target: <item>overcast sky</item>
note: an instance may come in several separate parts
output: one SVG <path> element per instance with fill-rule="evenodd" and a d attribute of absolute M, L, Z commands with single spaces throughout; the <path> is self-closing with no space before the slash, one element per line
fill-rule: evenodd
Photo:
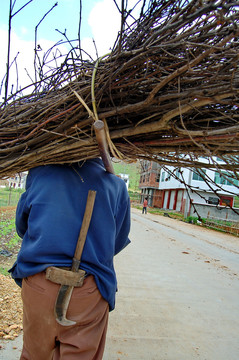
<path fill-rule="evenodd" d="M 58 4 L 50 13 L 47 13 L 54 5 L 57 1 L 49 0 L 34 0 L 12 18 L 11 45 L 11 62 L 17 54 L 18 80 L 22 86 L 30 82 L 28 74 L 33 78 L 34 74 L 33 67 L 34 51 L 35 27 L 39 24 L 37 31 L 37 44 L 40 45 L 41 51 L 43 53 L 59 40 L 65 39 L 56 29 L 62 32 L 66 31 L 67 37 L 71 40 L 79 38 L 78 37 L 80 6 L 80 0 L 58 0 Z M 113 1 L 114 0 L 82 0 L 81 44 L 83 49 L 87 51 L 96 59 L 96 56 L 92 39 L 94 38 L 99 55 L 107 54 L 113 45 L 120 27 L 120 15 Z M 8 24 L 10 0 L 1 0 L 0 25 L 0 80 L 1 82 L 6 72 L 8 29 Z M 14 13 L 30 0 L 16 0 L 13 13 Z M 16 72 L 16 64 L 11 69 L 12 76 L 10 80 L 10 85 L 16 82 L 15 76 Z M 135 0 L 129 0 L 129 6 L 138 2 Z M 46 13 L 45 20 L 41 21 Z M 118 0 L 119 6 L 122 0 Z M 4 93 L 1 92 L 1 99 Z"/>

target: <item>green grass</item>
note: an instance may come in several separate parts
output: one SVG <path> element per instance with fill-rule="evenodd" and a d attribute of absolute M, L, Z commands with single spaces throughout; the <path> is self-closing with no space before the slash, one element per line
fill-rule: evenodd
<path fill-rule="evenodd" d="M 15 218 L 11 218 L 11 219 L 2 220 L 0 226 L 0 238 L 4 238 L 5 240 L 5 245 L 8 250 L 10 250 L 17 245 L 20 240 L 21 242 L 21 240 L 18 236 L 15 230 Z"/>
<path fill-rule="evenodd" d="M 131 201 L 138 202 L 139 204 L 140 200 L 140 190 L 136 191 L 130 190 L 128 190 L 128 193 Z"/>
<path fill-rule="evenodd" d="M 20 197 L 21 193 L 25 190 L 19 189 L 1 188 L 0 189 L 0 207 L 12 206 L 16 206 Z"/>
<path fill-rule="evenodd" d="M 10 277 L 10 275 L 7 268 L 1 266 L 0 269 L 0 274 L 2 274 L 2 275 Z"/>
<path fill-rule="evenodd" d="M 113 162 L 113 165 L 116 175 L 119 175 L 120 173 L 129 175 L 129 189 L 134 191 L 138 190 L 140 175 L 140 166 L 139 162 L 133 163 L 128 163 L 121 161 L 115 160 L 115 162 Z"/>
<path fill-rule="evenodd" d="M 12 256 L 6 254 L 6 257 L 4 256 L 3 257 L 2 263 L 0 267 L 0 274 L 7 276 L 10 276 L 8 272 L 9 267 L 11 262 L 12 262 L 18 251 L 21 243 L 21 239 L 18 236 L 15 229 L 15 218 L 14 213 L 15 215 L 14 206 L 13 208 L 8 211 L 9 210 L 0 211 L 1 220 L 0 221 L 0 249 L 2 252 L 2 256 L 3 255 L 5 254 L 3 252 L 6 251 L 12 254 Z"/>
<path fill-rule="evenodd" d="M 201 221 L 197 218 L 199 217 L 192 216 L 188 216 L 185 221 L 191 223 L 198 224 L 198 220 L 200 224 L 201 222 L 204 223 L 206 222 L 206 219 L 202 218 Z"/>
<path fill-rule="evenodd" d="M 237 196 L 236 195 L 234 203 L 234 207 L 239 208 L 239 197 Z"/>

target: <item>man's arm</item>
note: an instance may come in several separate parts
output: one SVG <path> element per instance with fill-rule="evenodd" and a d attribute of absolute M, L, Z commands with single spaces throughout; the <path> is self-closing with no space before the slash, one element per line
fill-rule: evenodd
<path fill-rule="evenodd" d="M 130 229 L 130 200 L 127 194 L 126 200 L 125 198 L 120 204 L 118 208 L 117 216 L 116 217 L 116 232 L 115 251 L 115 255 L 117 254 L 127 246 L 130 242 L 129 238 L 128 237 Z"/>
<path fill-rule="evenodd" d="M 28 220 L 30 209 L 27 202 L 28 194 L 30 190 L 31 176 L 31 171 L 30 171 L 27 177 L 26 184 L 26 190 L 21 196 L 17 206 L 15 220 L 16 230 L 19 236 L 19 237 L 23 238 L 24 235 L 27 230 L 28 226 Z"/>

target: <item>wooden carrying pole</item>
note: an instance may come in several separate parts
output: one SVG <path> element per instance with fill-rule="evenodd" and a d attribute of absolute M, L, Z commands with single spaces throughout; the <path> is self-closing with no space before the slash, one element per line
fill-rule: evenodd
<path fill-rule="evenodd" d="M 111 159 L 109 154 L 108 145 L 106 139 L 105 131 L 104 122 L 100 120 L 98 120 L 94 122 L 94 126 L 96 138 L 98 145 L 101 157 L 105 167 L 106 171 L 107 171 L 110 173 L 115 174 L 112 164 Z"/>

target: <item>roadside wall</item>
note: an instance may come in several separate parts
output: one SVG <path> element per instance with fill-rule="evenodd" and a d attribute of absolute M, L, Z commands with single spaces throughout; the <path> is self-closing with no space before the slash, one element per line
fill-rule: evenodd
<path fill-rule="evenodd" d="M 232 208 L 215 205 L 204 204 L 194 203 L 194 206 L 195 206 L 198 213 L 202 218 L 216 218 L 221 220 L 238 221 L 239 223 L 239 209 L 234 207 L 235 213 Z M 195 207 L 191 206 L 190 213 L 191 216 L 196 216 L 198 215 L 194 212 L 194 208 Z"/>

